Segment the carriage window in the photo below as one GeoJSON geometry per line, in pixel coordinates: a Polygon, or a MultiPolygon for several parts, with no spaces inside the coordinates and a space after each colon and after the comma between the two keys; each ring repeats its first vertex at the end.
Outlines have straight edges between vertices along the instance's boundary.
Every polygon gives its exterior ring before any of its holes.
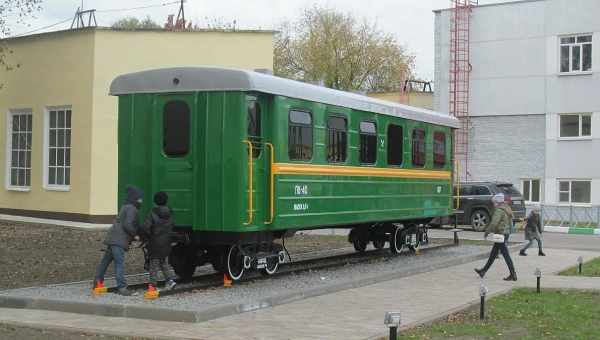
{"type": "Polygon", "coordinates": [[[373,164],[376,162],[377,150],[377,142],[376,127],[375,123],[371,122],[364,122],[364,121],[360,123],[360,162],[366,164],[373,164]]]}
{"type": "Polygon", "coordinates": [[[388,133],[387,131],[388,143],[387,141],[388,148],[387,152],[388,158],[388,165],[401,166],[403,159],[403,127],[393,124],[388,126],[388,133]]]}
{"type": "Polygon", "coordinates": [[[327,132],[328,136],[327,153],[327,158],[329,162],[345,162],[347,157],[347,122],[345,118],[336,116],[330,116],[328,119],[327,132]]]}
{"type": "Polygon", "coordinates": [[[425,130],[421,129],[414,129],[412,135],[412,162],[414,166],[419,167],[424,167],[426,162],[425,144],[426,134],[425,130]]]}
{"type": "Polygon", "coordinates": [[[261,147],[260,143],[261,139],[261,111],[260,104],[254,99],[249,99],[247,105],[247,109],[248,125],[247,129],[248,139],[252,142],[253,156],[255,158],[259,157],[261,151],[261,147]]]}
{"type": "Polygon", "coordinates": [[[312,117],[309,112],[291,110],[289,114],[289,129],[288,152],[290,160],[310,160],[312,157],[312,117]]]}
{"type": "Polygon", "coordinates": [[[434,143],[433,147],[434,157],[434,167],[438,168],[442,168],[446,165],[445,152],[445,133],[441,132],[434,132],[434,143]]]}
{"type": "Polygon", "coordinates": [[[165,155],[173,157],[182,157],[189,153],[190,131],[190,109],[186,102],[179,100],[167,102],[164,108],[163,115],[163,148],[165,155]]]}

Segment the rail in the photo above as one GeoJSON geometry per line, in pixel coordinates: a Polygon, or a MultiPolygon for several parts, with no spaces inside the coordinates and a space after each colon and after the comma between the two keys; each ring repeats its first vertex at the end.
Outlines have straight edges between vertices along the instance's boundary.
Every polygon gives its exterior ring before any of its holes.
{"type": "Polygon", "coordinates": [[[267,224],[272,224],[274,219],[274,168],[273,170],[274,162],[274,147],[272,143],[267,143],[264,144],[269,148],[270,152],[270,162],[269,167],[270,175],[269,192],[270,212],[270,216],[269,220],[264,223],[267,224]]]}
{"type": "Polygon", "coordinates": [[[253,147],[252,143],[248,140],[241,141],[248,146],[248,160],[247,165],[248,163],[248,201],[247,220],[243,225],[248,225],[252,224],[254,216],[253,205],[253,147]]]}

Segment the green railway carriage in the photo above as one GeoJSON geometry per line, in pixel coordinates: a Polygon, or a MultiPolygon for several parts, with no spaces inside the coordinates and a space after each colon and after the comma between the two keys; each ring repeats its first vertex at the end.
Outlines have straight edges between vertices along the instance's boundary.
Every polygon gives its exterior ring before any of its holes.
{"type": "MultiPolygon", "coordinates": [[[[234,279],[240,279],[245,269],[258,268],[271,275],[285,258],[282,246],[275,241],[298,230],[335,227],[352,228],[349,239],[358,251],[363,251],[369,242],[380,249],[389,241],[391,252],[399,252],[403,246],[416,247],[427,240],[426,225],[432,218],[452,214],[452,134],[458,124],[455,118],[435,112],[381,101],[358,95],[280,78],[258,72],[208,67],[188,67],[151,70],[120,76],[112,82],[110,93],[119,96],[118,125],[119,177],[119,202],[123,201],[124,187],[131,184],[141,187],[146,193],[145,201],[150,202],[153,191],[168,192],[180,238],[169,259],[179,276],[191,276],[197,265],[211,262],[216,269],[227,273],[234,279]]],[[[143,214],[151,207],[146,203],[143,214]]]]}

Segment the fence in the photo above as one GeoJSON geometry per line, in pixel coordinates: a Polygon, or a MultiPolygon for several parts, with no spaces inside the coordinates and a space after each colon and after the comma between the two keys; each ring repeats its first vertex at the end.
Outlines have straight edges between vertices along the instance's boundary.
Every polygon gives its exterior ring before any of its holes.
{"type": "Polygon", "coordinates": [[[552,226],[573,227],[600,227],[600,206],[570,206],[560,205],[542,204],[540,207],[540,215],[542,219],[542,225],[552,226]]]}

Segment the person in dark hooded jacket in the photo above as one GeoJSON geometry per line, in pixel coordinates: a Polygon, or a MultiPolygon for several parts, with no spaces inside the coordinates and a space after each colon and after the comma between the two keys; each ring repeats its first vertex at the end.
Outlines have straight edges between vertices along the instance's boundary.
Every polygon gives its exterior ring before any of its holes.
{"type": "Polygon", "coordinates": [[[125,279],[124,256],[131,243],[137,236],[139,225],[138,211],[142,205],[143,191],[136,187],[132,186],[128,186],[126,199],[110,229],[108,231],[104,243],[107,247],[101,261],[98,266],[95,277],[94,286],[103,281],[108,266],[114,261],[115,273],[117,283],[118,293],[122,295],[132,295],[132,292],[127,289],[127,284],[125,279]]]}
{"type": "Polygon", "coordinates": [[[172,271],[166,259],[169,255],[171,251],[171,236],[173,225],[170,208],[167,206],[168,196],[165,192],[157,192],[154,196],[154,202],[156,206],[152,208],[143,225],[143,231],[147,239],[148,256],[150,261],[149,266],[150,280],[148,290],[150,291],[156,288],[158,281],[158,274],[161,270],[166,281],[166,289],[172,289],[176,285],[175,281],[175,277],[170,274],[172,271]]]}

